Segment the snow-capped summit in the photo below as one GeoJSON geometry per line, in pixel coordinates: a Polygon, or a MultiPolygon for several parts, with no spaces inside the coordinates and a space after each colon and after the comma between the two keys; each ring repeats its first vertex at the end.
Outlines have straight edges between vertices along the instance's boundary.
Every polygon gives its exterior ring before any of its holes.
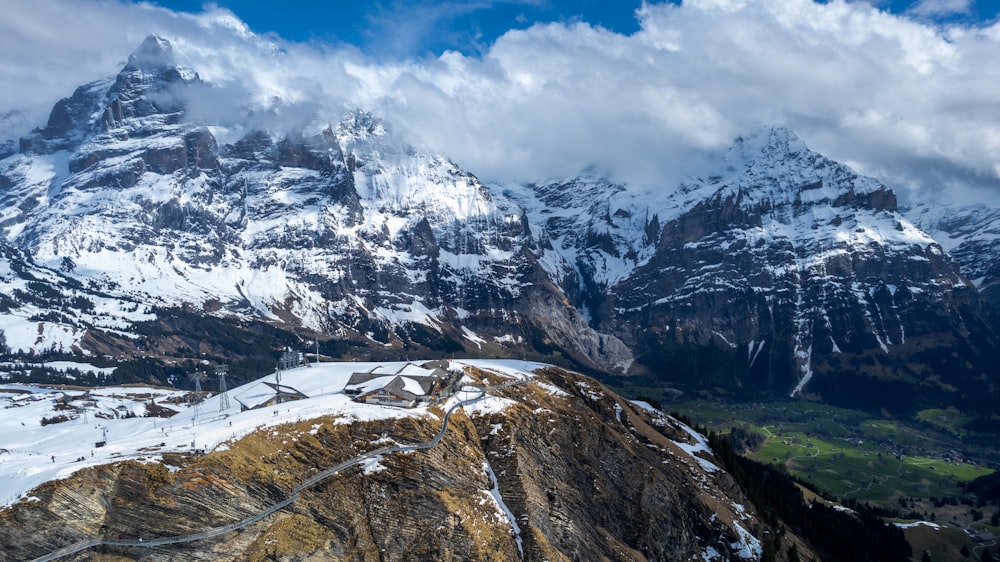
{"type": "Polygon", "coordinates": [[[123,69],[125,71],[158,71],[173,67],[175,63],[172,45],[168,40],[154,35],[149,35],[140,45],[136,51],[129,56],[127,63],[123,69]]]}
{"type": "MultiPolygon", "coordinates": [[[[977,296],[937,242],[896,211],[896,197],[889,188],[815,152],[789,130],[759,129],[737,140],[724,156],[726,165],[719,175],[690,181],[673,195],[674,210],[660,213],[665,219],[655,254],[612,290],[605,307],[634,313],[615,316],[610,330],[654,358],[679,346],[715,346],[733,351],[731,362],[717,381],[749,388],[784,386],[796,395],[810,391],[828,400],[847,402],[859,399],[851,386],[884,390],[910,379],[946,334],[976,330],[992,341],[994,330],[983,316],[977,296]],[[899,373],[899,378],[888,382],[877,378],[887,370],[899,373]],[[648,323],[634,324],[634,314],[642,315],[648,323]]],[[[986,372],[992,351],[981,346],[969,355],[977,364],[968,374],[986,372]]],[[[896,403],[907,409],[922,400],[903,392],[896,403]]]]}
{"type": "Polygon", "coordinates": [[[812,150],[792,131],[786,128],[757,126],[749,134],[738,137],[722,157],[719,174],[687,183],[684,191],[703,197],[717,192],[719,187],[726,187],[726,194],[739,194],[741,198],[776,208],[788,203],[807,206],[827,202],[835,206],[856,203],[859,197],[884,210],[895,211],[895,195],[885,186],[873,178],[862,176],[846,165],[833,161],[812,150]],[[866,200],[874,193],[882,193],[870,201],[866,200]]]}
{"type": "MultiPolygon", "coordinates": [[[[852,386],[878,391],[924,382],[928,360],[950,380],[931,383],[949,397],[965,396],[996,358],[997,336],[976,286],[966,280],[939,243],[898,212],[893,190],[815,152],[787,128],[756,127],[718,155],[718,172],[677,186],[631,186],[594,174],[533,183],[485,185],[444,155],[414,149],[377,116],[359,109],[332,123],[276,133],[247,124],[220,123],[188,116],[189,102],[211,89],[194,70],[177,67],[168,40],[148,37],[115,78],[84,85],[54,107],[49,122],[22,140],[19,153],[0,160],[0,238],[31,257],[33,267],[45,268],[107,298],[160,307],[181,307],[236,319],[261,319],[284,328],[344,339],[373,350],[418,348],[496,354],[557,353],[589,368],[659,377],[685,389],[719,386],[752,391],[811,394],[842,403],[853,399],[852,386]],[[702,363],[679,361],[678,356],[709,352],[710,375],[702,363]]],[[[43,329],[73,320],[55,315],[38,321],[43,329]]],[[[84,335],[95,326],[78,329],[68,346],[84,347],[84,335]]],[[[129,348],[127,328],[119,326],[114,345],[129,348]]],[[[913,395],[900,401],[904,408],[930,399],[913,395]]],[[[45,350],[54,342],[42,336],[30,349],[45,350]]]]}
{"type": "MultiPolygon", "coordinates": [[[[158,129],[179,124],[185,104],[184,86],[201,83],[196,72],[176,66],[171,45],[167,40],[150,35],[141,45],[115,77],[96,81],[78,88],[71,97],[63,99],[56,103],[45,126],[34,130],[20,141],[21,152],[28,154],[48,154],[64,150],[76,151],[84,141],[90,141],[91,147],[85,152],[97,152],[110,141],[121,141],[133,136],[154,136],[158,129]]],[[[93,160],[88,161],[78,156],[76,166],[89,165],[93,160]]]]}
{"type": "Polygon", "coordinates": [[[739,173],[758,161],[767,160],[781,160],[788,156],[810,151],[805,143],[792,131],[784,127],[769,127],[762,124],[757,124],[746,134],[737,137],[731,147],[726,151],[723,158],[728,172],[739,173]]]}

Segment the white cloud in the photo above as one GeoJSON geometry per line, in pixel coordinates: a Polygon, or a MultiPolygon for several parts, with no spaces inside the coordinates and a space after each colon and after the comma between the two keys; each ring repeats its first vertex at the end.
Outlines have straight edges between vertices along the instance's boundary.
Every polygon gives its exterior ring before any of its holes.
{"type": "Polygon", "coordinates": [[[0,108],[23,109],[42,123],[52,103],[86,81],[115,72],[147,33],[159,33],[173,41],[177,57],[219,87],[195,112],[205,118],[235,118],[234,106],[275,107],[280,118],[303,123],[316,116],[335,121],[347,106],[361,106],[385,115],[393,127],[418,145],[441,150],[483,178],[529,180],[575,173],[590,164],[619,177],[671,187],[685,175],[697,171],[707,151],[723,147],[757,121],[796,129],[810,146],[897,186],[949,194],[965,186],[985,186],[1000,194],[1000,108],[993,96],[1000,81],[1000,23],[989,27],[941,27],[881,12],[867,4],[836,0],[821,5],[808,0],[690,0],[682,6],[646,4],[637,14],[642,28],[630,37],[580,23],[539,25],[505,34],[479,56],[448,52],[437,58],[397,61],[372,60],[351,47],[293,43],[252,35],[230,12],[216,8],[195,16],[124,3],[41,0],[9,8],[0,24],[0,108]]]}

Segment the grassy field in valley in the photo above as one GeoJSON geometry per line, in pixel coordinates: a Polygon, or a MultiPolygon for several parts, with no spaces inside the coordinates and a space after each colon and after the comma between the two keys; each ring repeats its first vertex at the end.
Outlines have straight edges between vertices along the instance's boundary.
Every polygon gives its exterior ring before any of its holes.
{"type": "Polygon", "coordinates": [[[960,446],[950,435],[890,419],[877,418],[868,413],[801,401],[784,401],[738,404],[725,404],[702,401],[669,404],[668,410],[676,410],[713,431],[724,433],[736,426],[763,436],[763,442],[747,455],[757,460],[783,466],[791,473],[829,494],[842,498],[851,498],[893,508],[899,498],[956,497],[962,493],[961,483],[992,472],[991,468],[970,463],[956,450],[960,446]]]}

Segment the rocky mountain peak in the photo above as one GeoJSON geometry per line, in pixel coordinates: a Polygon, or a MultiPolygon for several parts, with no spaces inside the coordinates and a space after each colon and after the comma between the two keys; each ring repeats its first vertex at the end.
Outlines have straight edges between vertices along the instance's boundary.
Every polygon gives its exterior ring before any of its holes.
{"type": "MultiPolygon", "coordinates": [[[[329,334],[382,354],[420,344],[437,351],[466,349],[500,354],[557,352],[595,369],[681,378],[669,362],[691,350],[718,349],[729,364],[719,371],[744,377],[716,381],[754,391],[845,396],[837,376],[881,378],[885,369],[913,369],[912,380],[920,380],[918,355],[956,334],[986,333],[974,364],[942,350],[944,373],[956,365],[970,382],[991,363],[995,346],[975,290],[996,277],[992,270],[967,270],[976,287],[963,278],[937,242],[896,212],[896,198],[888,187],[810,149],[794,132],[782,127],[755,127],[716,156],[714,173],[676,187],[617,184],[591,169],[576,177],[536,183],[487,185],[444,155],[416,149],[375,114],[358,109],[320,131],[287,126],[281,135],[257,130],[219,148],[208,118],[196,124],[185,115],[188,102],[205,93],[196,74],[176,66],[169,41],[149,36],[115,78],[83,86],[54,108],[48,125],[22,141],[22,157],[0,161],[0,231],[11,246],[30,252],[38,264],[60,272],[69,258],[66,275],[111,295],[242,318],[254,317],[329,334]]],[[[23,348],[45,350],[55,344],[38,338],[38,325],[22,324],[23,348]]],[[[996,239],[991,235],[965,246],[972,257],[996,239]]],[[[701,376],[677,387],[699,388],[701,376]]]]}
{"type": "Polygon", "coordinates": [[[755,212],[764,212],[786,223],[792,218],[819,206],[831,208],[855,208],[862,207],[875,211],[895,212],[897,206],[895,194],[878,180],[860,175],[847,165],[832,160],[813,150],[793,132],[784,127],[757,127],[748,134],[737,138],[722,158],[724,174],[710,178],[694,190],[706,198],[709,193],[736,201],[755,212]]]}
{"type": "Polygon", "coordinates": [[[336,128],[336,133],[338,137],[353,137],[359,139],[366,139],[386,137],[390,132],[384,120],[368,111],[357,110],[347,115],[336,128]]]}
{"type": "Polygon", "coordinates": [[[156,127],[177,124],[185,106],[186,95],[182,90],[184,86],[202,83],[195,71],[176,67],[172,45],[165,39],[151,35],[144,40],[116,77],[97,81],[78,87],[70,97],[61,99],[53,108],[45,127],[38,128],[20,140],[20,152],[43,154],[77,149],[96,133],[113,131],[113,139],[121,140],[133,135],[139,130],[145,130],[145,135],[151,134],[156,127]]]}
{"type": "Polygon", "coordinates": [[[730,171],[738,173],[761,161],[780,161],[792,159],[803,153],[809,152],[808,146],[792,131],[784,127],[772,127],[757,125],[748,134],[737,137],[724,156],[724,161],[730,171]]]}
{"type": "Polygon", "coordinates": [[[150,128],[154,123],[145,118],[158,116],[153,120],[161,125],[177,124],[185,106],[189,94],[183,90],[188,85],[202,83],[196,72],[176,66],[171,44],[165,39],[149,35],[130,57],[108,92],[105,102],[105,110],[99,120],[100,128],[107,132],[116,129],[115,137],[120,138],[129,130],[150,128]]]}
{"type": "Polygon", "coordinates": [[[162,70],[176,66],[172,46],[168,40],[151,34],[145,38],[136,51],[130,55],[123,71],[133,71],[137,70],[148,71],[162,70]]]}

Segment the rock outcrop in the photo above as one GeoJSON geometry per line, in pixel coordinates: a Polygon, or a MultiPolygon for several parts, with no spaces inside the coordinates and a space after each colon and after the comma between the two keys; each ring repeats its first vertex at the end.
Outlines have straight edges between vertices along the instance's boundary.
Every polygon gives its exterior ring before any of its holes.
{"type": "MultiPolygon", "coordinates": [[[[759,559],[759,538],[765,530],[729,476],[718,468],[697,435],[672,418],[628,402],[603,389],[595,380],[551,367],[525,385],[509,388],[454,415],[444,440],[432,449],[386,455],[360,469],[348,469],[302,492],[294,504],[242,530],[191,543],[145,548],[104,547],[68,559],[205,560],[603,560],[759,559]]],[[[27,560],[87,538],[153,538],[196,533],[246,518],[283,499],[299,483],[329,466],[384,444],[428,441],[440,427],[439,414],[374,422],[322,418],[260,430],[205,456],[165,455],[162,460],[130,461],[87,469],[35,489],[33,497],[1,512],[0,541],[6,546],[0,560],[27,560]]],[[[470,369],[468,375],[491,385],[505,381],[503,374],[470,369]]]]}

